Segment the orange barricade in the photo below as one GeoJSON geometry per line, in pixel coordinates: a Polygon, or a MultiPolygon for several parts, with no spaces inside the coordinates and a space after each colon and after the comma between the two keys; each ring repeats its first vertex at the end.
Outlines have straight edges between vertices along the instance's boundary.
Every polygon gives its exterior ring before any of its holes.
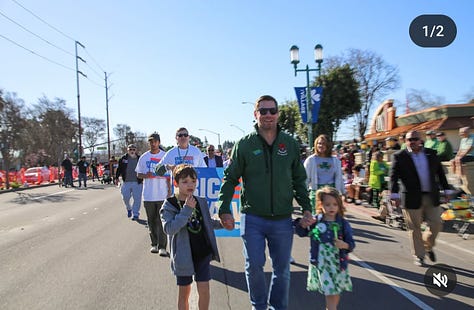
{"type": "Polygon", "coordinates": [[[16,182],[17,180],[17,175],[16,171],[11,171],[8,173],[9,177],[9,182],[16,182]]]}
{"type": "Polygon", "coordinates": [[[26,181],[26,179],[24,175],[26,170],[24,167],[22,167],[19,172],[19,177],[21,181],[21,184],[24,184],[26,181]]]}
{"type": "Polygon", "coordinates": [[[49,171],[50,169],[50,173],[49,182],[51,183],[55,183],[58,178],[58,168],[54,166],[50,166],[49,171]]]}

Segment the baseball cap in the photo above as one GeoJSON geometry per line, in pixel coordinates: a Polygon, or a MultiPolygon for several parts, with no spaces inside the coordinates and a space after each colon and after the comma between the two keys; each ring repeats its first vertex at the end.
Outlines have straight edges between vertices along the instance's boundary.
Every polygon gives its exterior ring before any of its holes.
{"type": "Polygon", "coordinates": [[[427,133],[425,134],[430,135],[435,134],[435,132],[431,130],[429,130],[425,132],[427,133]]]}
{"type": "Polygon", "coordinates": [[[443,132],[440,132],[436,133],[436,136],[443,136],[446,134],[443,132]]]}
{"type": "Polygon", "coordinates": [[[130,149],[136,149],[137,148],[135,144],[129,144],[127,148],[130,149]]]}
{"type": "Polygon", "coordinates": [[[153,140],[154,140],[160,141],[160,135],[156,132],[153,133],[148,136],[148,141],[153,140]]]}

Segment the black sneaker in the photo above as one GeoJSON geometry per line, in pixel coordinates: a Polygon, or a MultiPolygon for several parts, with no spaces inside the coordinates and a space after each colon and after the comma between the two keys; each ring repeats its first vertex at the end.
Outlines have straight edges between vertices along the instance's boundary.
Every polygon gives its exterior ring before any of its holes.
{"type": "Polygon", "coordinates": [[[430,260],[430,261],[435,262],[436,262],[436,258],[435,253],[431,250],[432,251],[428,251],[427,254],[430,260]]]}

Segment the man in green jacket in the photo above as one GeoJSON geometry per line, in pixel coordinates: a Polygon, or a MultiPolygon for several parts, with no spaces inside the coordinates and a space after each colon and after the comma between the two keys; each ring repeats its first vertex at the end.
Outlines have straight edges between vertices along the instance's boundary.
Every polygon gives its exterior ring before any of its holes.
{"type": "Polygon", "coordinates": [[[429,148],[435,150],[436,150],[438,145],[438,141],[436,138],[436,132],[432,130],[428,130],[426,133],[426,139],[424,143],[424,148],[429,148]]]}
{"type": "Polygon", "coordinates": [[[439,132],[436,134],[438,141],[437,149],[437,154],[439,157],[441,161],[450,161],[454,156],[453,149],[451,144],[446,138],[445,134],[443,132],[439,132]]]}
{"type": "Polygon", "coordinates": [[[306,173],[300,159],[300,149],[297,141],[277,127],[278,117],[278,103],[272,96],[264,95],[259,98],[255,105],[254,116],[257,122],[256,131],[244,137],[236,143],[232,152],[231,162],[224,174],[224,180],[220,190],[219,201],[219,214],[223,226],[228,229],[233,229],[234,221],[230,208],[231,199],[234,194],[234,189],[239,183],[239,178],[242,178],[240,231],[244,246],[245,271],[250,299],[253,309],[288,309],[288,304],[290,277],[290,261],[293,236],[292,218],[293,206],[293,197],[302,206],[305,216],[303,220],[308,221],[312,217],[310,203],[305,183],[306,173]],[[267,289],[264,271],[265,259],[265,246],[267,242],[270,256],[272,260],[273,272],[271,287],[267,289]]]}

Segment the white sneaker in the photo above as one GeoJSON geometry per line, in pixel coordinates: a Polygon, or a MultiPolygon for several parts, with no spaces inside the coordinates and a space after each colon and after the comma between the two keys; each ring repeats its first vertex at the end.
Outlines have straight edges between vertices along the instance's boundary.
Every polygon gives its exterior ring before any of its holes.
{"type": "Polygon", "coordinates": [[[158,247],[156,246],[152,246],[150,250],[151,253],[159,253],[158,247]]]}
{"type": "Polygon", "coordinates": [[[291,255],[290,260],[290,264],[294,264],[295,262],[295,260],[291,255]]]}
{"type": "Polygon", "coordinates": [[[165,257],[169,256],[168,252],[164,249],[159,249],[158,253],[159,253],[160,256],[165,257]]]}

